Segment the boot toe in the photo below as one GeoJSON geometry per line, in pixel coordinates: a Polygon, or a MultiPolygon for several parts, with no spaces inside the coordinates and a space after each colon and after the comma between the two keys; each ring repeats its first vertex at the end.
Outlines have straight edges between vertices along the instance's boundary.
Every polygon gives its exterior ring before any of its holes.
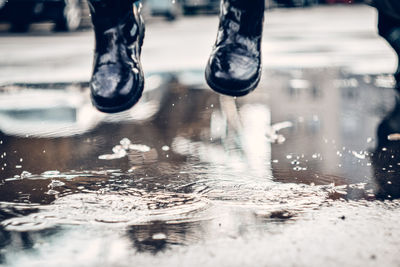
{"type": "Polygon", "coordinates": [[[239,50],[233,52],[229,49],[219,49],[214,52],[209,61],[206,72],[206,79],[209,84],[215,91],[232,96],[241,96],[249,93],[257,86],[260,76],[260,60],[258,56],[251,56],[239,50]]]}
{"type": "Polygon", "coordinates": [[[92,77],[91,84],[91,95],[92,101],[95,107],[104,112],[117,112],[128,109],[138,101],[143,91],[143,82],[139,75],[139,71],[135,69],[123,68],[119,67],[118,64],[109,64],[100,66],[92,77]]]}

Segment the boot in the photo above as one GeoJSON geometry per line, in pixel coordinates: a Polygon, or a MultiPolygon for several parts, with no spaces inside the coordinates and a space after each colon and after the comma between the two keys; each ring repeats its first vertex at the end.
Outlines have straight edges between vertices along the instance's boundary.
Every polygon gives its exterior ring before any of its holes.
{"type": "Polygon", "coordinates": [[[221,4],[221,8],[219,29],[217,39],[207,65],[205,73],[207,83],[211,88],[220,93],[232,96],[243,96],[255,89],[259,82],[261,74],[261,44],[265,4],[265,0],[223,0],[221,4]]]}
{"type": "Polygon", "coordinates": [[[93,66],[93,73],[90,83],[92,104],[99,110],[103,112],[112,113],[123,111],[132,107],[141,97],[144,85],[144,77],[140,61],[140,56],[144,35],[144,24],[137,7],[132,0],[88,0],[95,34],[95,50],[93,66]]]}

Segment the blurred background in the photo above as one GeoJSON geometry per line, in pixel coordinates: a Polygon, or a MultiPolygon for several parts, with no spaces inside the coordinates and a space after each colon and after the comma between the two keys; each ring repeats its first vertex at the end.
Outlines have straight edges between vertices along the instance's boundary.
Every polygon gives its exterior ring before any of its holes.
{"type": "MultiPolygon", "coordinates": [[[[54,31],[73,31],[90,27],[89,11],[85,0],[0,0],[0,22],[9,25],[1,25],[3,30],[7,29],[14,32],[24,32],[28,31],[31,24],[41,22],[52,22],[54,31]]],[[[170,22],[183,16],[209,14],[217,14],[219,10],[220,0],[143,0],[143,14],[148,20],[152,17],[163,17],[170,22]]],[[[317,5],[338,4],[351,4],[363,2],[363,0],[266,0],[266,9],[282,7],[288,8],[303,7],[309,7],[317,5]]]]}

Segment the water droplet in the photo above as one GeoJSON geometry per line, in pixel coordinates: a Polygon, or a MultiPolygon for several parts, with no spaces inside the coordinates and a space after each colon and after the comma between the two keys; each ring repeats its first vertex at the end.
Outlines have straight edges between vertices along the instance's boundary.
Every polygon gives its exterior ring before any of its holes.
{"type": "Polygon", "coordinates": [[[61,181],[57,180],[52,180],[50,184],[48,186],[49,188],[60,187],[65,185],[65,183],[61,181]]]}
{"type": "Polygon", "coordinates": [[[157,234],[153,234],[152,239],[155,240],[164,240],[168,237],[163,233],[155,233],[157,234]]]}
{"type": "Polygon", "coordinates": [[[130,151],[131,150],[135,150],[141,152],[149,152],[151,150],[150,147],[149,147],[145,145],[133,144],[129,146],[130,151]]]}
{"type": "Polygon", "coordinates": [[[296,166],[293,168],[293,170],[298,171],[304,171],[308,169],[306,167],[296,166]]]}
{"type": "Polygon", "coordinates": [[[27,171],[23,171],[20,176],[22,178],[26,178],[32,175],[31,173],[27,171]]]}
{"type": "Polygon", "coordinates": [[[366,158],[366,154],[362,152],[359,153],[355,151],[352,151],[352,153],[356,158],[360,159],[364,159],[366,158]]]}
{"type": "Polygon", "coordinates": [[[131,141],[127,138],[123,138],[120,142],[120,145],[125,149],[129,149],[129,145],[131,145],[131,141]]]}
{"type": "Polygon", "coordinates": [[[49,178],[60,175],[60,172],[56,170],[49,170],[51,171],[46,171],[41,174],[43,176],[47,178],[49,178]]]}
{"type": "Polygon", "coordinates": [[[51,189],[47,191],[46,194],[51,195],[57,195],[61,192],[59,192],[55,190],[51,189]]]}

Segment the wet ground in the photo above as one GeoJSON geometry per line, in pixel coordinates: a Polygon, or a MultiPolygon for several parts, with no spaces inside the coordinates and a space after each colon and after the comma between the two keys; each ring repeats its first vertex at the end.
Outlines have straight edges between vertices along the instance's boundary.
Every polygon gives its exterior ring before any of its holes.
{"type": "Polygon", "coordinates": [[[391,76],[356,76],[344,74],[334,69],[294,71],[295,79],[287,72],[265,72],[263,83],[253,95],[238,99],[219,96],[202,86],[184,82],[201,72],[152,74],[148,79],[148,90],[140,103],[129,112],[108,116],[95,112],[88,101],[86,84],[64,84],[16,85],[3,87],[0,99],[1,155],[0,215],[1,219],[1,261],[12,266],[67,263],[72,256],[84,265],[128,265],[132,262],[182,262],[183,266],[191,262],[196,265],[219,263],[228,266],[239,260],[240,264],[251,264],[254,256],[261,262],[285,266],[296,265],[297,260],[303,258],[304,264],[319,265],[336,257],[346,263],[358,263],[370,258],[382,263],[397,263],[399,204],[400,189],[397,177],[400,163],[398,150],[387,145],[376,150],[379,140],[375,129],[394,104],[393,89],[379,86],[391,83],[391,76]],[[274,78],[277,86],[267,86],[267,80],[274,78]]]}
{"type": "MultiPolygon", "coordinates": [[[[194,266],[399,266],[400,185],[398,179],[400,160],[399,134],[395,131],[400,111],[396,104],[393,77],[385,71],[391,66],[380,65],[381,59],[367,72],[364,64],[366,55],[388,55],[391,64],[390,52],[373,33],[369,32],[362,41],[385,49],[363,49],[355,60],[335,60],[341,57],[334,51],[302,50],[292,54],[297,59],[292,66],[284,66],[289,53],[285,52],[272,58],[278,65],[267,65],[259,88],[249,96],[237,99],[218,95],[204,85],[202,68],[183,69],[174,71],[162,71],[166,66],[147,72],[145,93],[141,101],[130,111],[113,115],[105,115],[94,110],[89,101],[88,86],[86,82],[19,82],[5,83],[0,89],[0,266],[129,266],[133,265],[194,266]],[[330,64],[319,60],[323,55],[331,59],[330,64]]],[[[369,15],[370,9],[360,8],[369,15]]]]}

